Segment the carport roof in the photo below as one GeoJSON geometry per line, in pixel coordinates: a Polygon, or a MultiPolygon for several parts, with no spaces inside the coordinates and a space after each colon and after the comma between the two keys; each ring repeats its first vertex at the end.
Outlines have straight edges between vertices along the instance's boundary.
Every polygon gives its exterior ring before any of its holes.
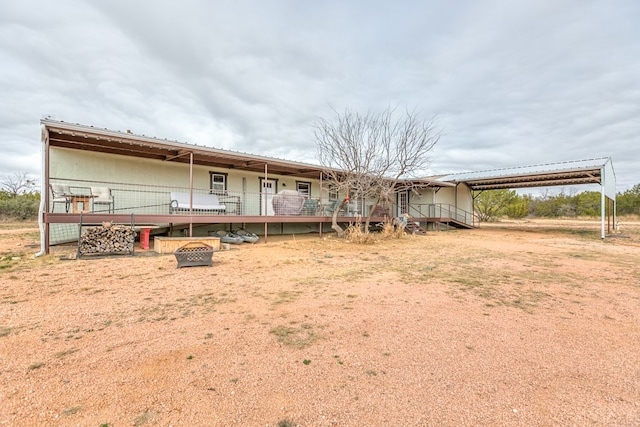
{"type": "Polygon", "coordinates": [[[481,190],[508,189],[535,187],[572,185],[583,184],[602,184],[604,167],[611,161],[609,157],[553,163],[529,166],[508,168],[475,172],[452,174],[440,177],[439,180],[443,181],[466,184],[473,190],[481,190]]]}

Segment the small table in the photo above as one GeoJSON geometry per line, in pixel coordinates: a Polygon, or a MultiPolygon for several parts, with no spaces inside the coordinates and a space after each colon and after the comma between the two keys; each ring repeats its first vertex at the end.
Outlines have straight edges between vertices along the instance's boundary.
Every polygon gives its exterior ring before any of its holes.
{"type": "Polygon", "coordinates": [[[71,195],[71,201],[73,213],[86,213],[90,212],[90,200],[96,196],[90,195],[71,195]],[[80,204],[82,204],[82,209],[80,209],[80,204]]]}

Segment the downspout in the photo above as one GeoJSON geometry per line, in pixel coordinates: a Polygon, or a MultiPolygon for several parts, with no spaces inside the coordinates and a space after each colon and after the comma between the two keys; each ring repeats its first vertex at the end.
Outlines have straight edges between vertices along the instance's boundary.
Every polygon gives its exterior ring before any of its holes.
{"type": "Polygon", "coordinates": [[[47,230],[45,230],[44,215],[45,206],[48,206],[48,169],[46,168],[47,162],[49,144],[48,131],[45,125],[41,123],[41,140],[42,144],[41,149],[41,178],[40,201],[38,215],[38,222],[40,234],[40,251],[33,256],[40,257],[48,252],[47,241],[49,236],[47,230]]]}

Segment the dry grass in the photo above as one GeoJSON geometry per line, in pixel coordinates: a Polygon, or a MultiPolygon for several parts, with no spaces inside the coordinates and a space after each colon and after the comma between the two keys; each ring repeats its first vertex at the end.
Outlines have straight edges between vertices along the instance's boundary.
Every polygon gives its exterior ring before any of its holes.
{"type": "Polygon", "coordinates": [[[389,222],[383,223],[381,230],[378,232],[364,232],[364,225],[359,221],[349,225],[345,231],[345,237],[347,241],[359,244],[372,244],[382,240],[395,239],[400,239],[406,237],[406,234],[402,228],[395,227],[389,222]]]}
{"type": "Polygon", "coordinates": [[[640,225],[628,221],[620,234],[602,241],[597,222],[574,223],[523,221],[497,223],[466,231],[428,232],[426,236],[394,238],[392,226],[382,231],[375,242],[354,243],[362,236],[357,230],[345,240],[329,236],[274,237],[265,242],[216,253],[213,267],[176,268],[174,256],[142,256],[64,261],[61,247],[52,255],[32,260],[30,232],[0,232],[0,253],[25,253],[0,272],[0,391],[0,423],[8,425],[250,425],[320,425],[637,425],[640,420],[640,263],[640,225]]]}

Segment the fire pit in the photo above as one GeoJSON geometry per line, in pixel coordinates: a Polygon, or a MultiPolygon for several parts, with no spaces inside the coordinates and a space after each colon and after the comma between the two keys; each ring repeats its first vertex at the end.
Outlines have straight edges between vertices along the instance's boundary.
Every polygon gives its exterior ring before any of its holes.
{"type": "Polygon", "coordinates": [[[212,266],[213,247],[201,242],[191,242],[177,249],[174,254],[178,263],[177,268],[193,266],[212,266]]]}

